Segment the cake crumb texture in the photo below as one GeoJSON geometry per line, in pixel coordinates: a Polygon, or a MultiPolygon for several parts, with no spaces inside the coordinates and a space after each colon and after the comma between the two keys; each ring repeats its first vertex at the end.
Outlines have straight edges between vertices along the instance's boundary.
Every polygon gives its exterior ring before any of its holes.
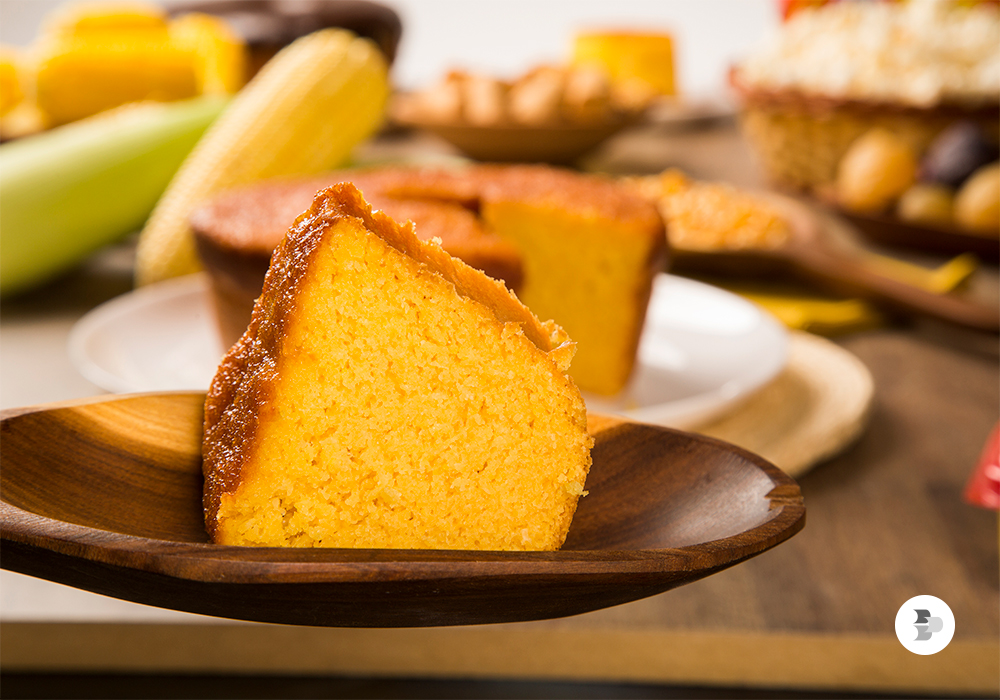
{"type": "Polygon", "coordinates": [[[578,390],[565,372],[573,346],[558,326],[540,323],[504,286],[446,254],[435,243],[419,241],[410,226],[401,227],[381,212],[372,212],[353,185],[340,184],[321,192],[276,251],[248,331],[228,353],[215,377],[206,404],[204,455],[206,526],[217,544],[320,547],[554,550],[563,543],[589,470],[592,440],[586,430],[586,411],[578,390]]]}

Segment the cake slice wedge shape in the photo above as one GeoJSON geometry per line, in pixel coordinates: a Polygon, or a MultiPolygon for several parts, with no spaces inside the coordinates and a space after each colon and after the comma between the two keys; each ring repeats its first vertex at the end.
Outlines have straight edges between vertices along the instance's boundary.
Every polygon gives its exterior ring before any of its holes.
{"type": "Polygon", "coordinates": [[[205,525],[214,542],[229,545],[422,549],[555,550],[564,542],[591,464],[585,405],[568,372],[575,345],[554,322],[541,322],[501,284],[449,255],[434,241],[419,241],[411,223],[401,225],[380,211],[372,211],[354,185],[341,183],[318,193],[310,209],[298,218],[274,254],[248,329],[222,360],[206,399],[203,446],[205,525]]]}

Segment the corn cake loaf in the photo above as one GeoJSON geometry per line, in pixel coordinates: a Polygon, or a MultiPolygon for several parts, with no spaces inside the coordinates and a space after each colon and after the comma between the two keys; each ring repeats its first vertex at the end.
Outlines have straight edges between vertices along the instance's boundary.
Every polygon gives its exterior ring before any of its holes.
{"type": "Polygon", "coordinates": [[[284,229],[307,204],[310,190],[345,179],[357,184],[371,203],[399,220],[414,220],[421,238],[440,237],[445,250],[506,283],[538,317],[556,320],[579,345],[571,373],[580,388],[605,395],[621,391],[631,374],[654,275],[665,263],[666,243],[662,220],[653,204],[612,180],[544,166],[507,166],[487,165],[458,168],[387,167],[331,173],[300,184],[272,182],[220,197],[191,219],[202,260],[213,276],[217,299],[228,287],[244,290],[228,313],[230,338],[238,337],[247,324],[252,299],[259,294],[268,251],[284,233],[284,229]],[[251,251],[254,240],[264,243],[251,251]]]}
{"type": "Polygon", "coordinates": [[[204,441],[206,527],[215,543],[236,545],[519,550],[555,550],[563,543],[589,470],[592,441],[586,430],[586,410],[578,389],[566,374],[575,346],[554,322],[542,323],[501,284],[449,255],[435,242],[425,242],[380,211],[373,212],[354,185],[342,183],[320,192],[277,247],[247,330],[222,361],[206,399],[204,441]]]}

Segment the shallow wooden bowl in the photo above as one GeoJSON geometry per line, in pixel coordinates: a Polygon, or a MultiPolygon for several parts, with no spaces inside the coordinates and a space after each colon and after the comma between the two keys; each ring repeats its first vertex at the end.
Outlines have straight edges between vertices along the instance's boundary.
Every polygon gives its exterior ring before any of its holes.
{"type": "Polygon", "coordinates": [[[985,262],[993,264],[1000,262],[1000,236],[977,235],[956,227],[938,227],[913,224],[894,217],[883,215],[864,215],[837,208],[836,212],[855,225],[865,237],[876,243],[894,247],[952,255],[970,252],[976,254],[985,262]]]}
{"type": "Polygon", "coordinates": [[[8,411],[0,415],[0,491],[0,528],[3,568],[130,601],[214,616],[278,623],[326,626],[391,627],[497,623],[567,616],[654,595],[734,565],[784,541],[803,528],[805,509],[795,481],[762,459],[725,443],[681,432],[594,416],[590,424],[596,440],[593,468],[565,546],[559,552],[509,552],[252,548],[211,545],[203,529],[200,444],[203,393],[129,395],[8,411]]]}
{"type": "Polygon", "coordinates": [[[470,158],[484,162],[523,163],[543,163],[559,165],[571,164],[635,121],[621,119],[593,124],[538,126],[502,125],[490,126],[479,126],[462,124],[422,123],[412,122],[407,125],[431,132],[448,142],[470,158]]]}
{"type": "Polygon", "coordinates": [[[684,249],[674,245],[671,254],[672,271],[746,276],[771,277],[792,274],[834,293],[865,298],[890,312],[933,318],[956,325],[990,333],[1000,332],[1000,310],[996,305],[959,293],[942,294],[918,287],[886,274],[871,262],[878,257],[846,238],[843,228],[809,204],[795,198],[771,192],[756,194],[777,208],[788,223],[791,235],[777,247],[709,250],[684,249]]]}

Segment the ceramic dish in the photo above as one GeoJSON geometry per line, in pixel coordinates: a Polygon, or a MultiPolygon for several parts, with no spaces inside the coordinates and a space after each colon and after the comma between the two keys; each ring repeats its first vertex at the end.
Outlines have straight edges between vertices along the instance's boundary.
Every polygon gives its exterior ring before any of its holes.
{"type": "MultiPolygon", "coordinates": [[[[719,414],[776,376],[786,361],[787,332],[775,319],[742,298],[709,285],[669,275],[659,275],[655,281],[634,377],[625,391],[613,398],[586,396],[589,409],[672,427],[690,427],[719,414]]],[[[212,315],[206,279],[200,274],[145,287],[111,300],[87,314],[74,326],[69,343],[71,360],[84,377],[104,389],[119,393],[173,390],[206,390],[223,353],[212,315]]]]}
{"type": "Polygon", "coordinates": [[[512,622],[573,615],[651,596],[715,573],[775,546],[803,528],[805,509],[797,484],[771,464],[739,448],[706,437],[592,415],[589,427],[595,438],[593,466],[564,547],[557,552],[519,552],[262,548],[219,546],[207,542],[202,515],[201,432],[203,393],[170,393],[107,397],[55,406],[10,410],[0,415],[5,447],[0,455],[2,568],[133,602],[226,618],[315,626],[404,627],[512,622]]]}
{"type": "Polygon", "coordinates": [[[74,325],[69,338],[69,354],[72,363],[85,378],[105,390],[118,393],[181,390],[206,390],[224,353],[219,339],[209,295],[208,278],[201,273],[142,287],[108,301],[89,312],[74,325]]]}

